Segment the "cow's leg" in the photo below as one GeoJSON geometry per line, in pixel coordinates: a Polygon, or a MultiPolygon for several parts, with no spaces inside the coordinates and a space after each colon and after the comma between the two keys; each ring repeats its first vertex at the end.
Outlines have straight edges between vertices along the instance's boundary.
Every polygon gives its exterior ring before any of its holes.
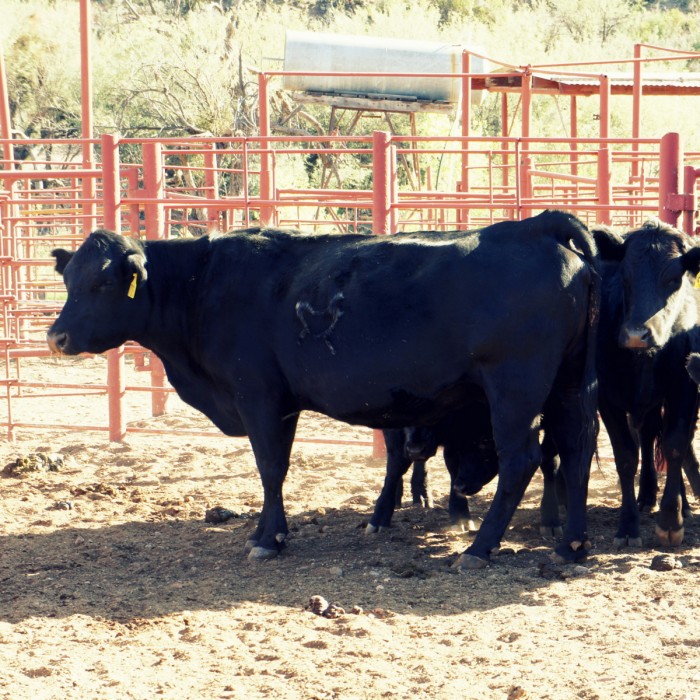
{"type": "Polygon", "coordinates": [[[449,519],[451,527],[463,531],[474,531],[476,528],[470,512],[468,500],[467,496],[459,492],[455,487],[455,483],[459,476],[460,464],[460,460],[471,459],[468,453],[454,448],[448,444],[444,447],[443,454],[446,466],[450,475],[450,490],[448,498],[448,509],[449,519]]]}
{"type": "Polygon", "coordinates": [[[276,556],[284,546],[289,531],[284,510],[282,490],[287,471],[298,418],[298,414],[294,413],[283,418],[279,414],[257,417],[243,416],[262,482],[264,495],[263,507],[256,530],[246,543],[245,549],[249,558],[254,560],[267,559],[276,556]]]}
{"type": "Polygon", "coordinates": [[[559,510],[560,502],[558,490],[562,478],[559,472],[560,459],[555,445],[551,435],[551,430],[545,429],[542,444],[542,461],[541,470],[543,477],[543,493],[540,505],[540,532],[543,537],[555,537],[560,538],[564,535],[559,510]]]}
{"type": "Polygon", "coordinates": [[[700,466],[693,449],[692,440],[687,454],[683,462],[683,470],[695,497],[700,499],[700,466]]]}
{"type": "Polygon", "coordinates": [[[656,505],[658,489],[658,484],[655,453],[656,442],[661,433],[661,412],[653,409],[644,419],[640,432],[640,442],[641,462],[638,497],[637,501],[640,512],[651,511],[656,505]]]}
{"type": "Polygon", "coordinates": [[[459,568],[480,568],[487,565],[491,551],[498,548],[506,528],[522,498],[528,484],[541,461],[541,450],[538,437],[537,421],[543,403],[516,401],[515,396],[522,396],[523,387],[516,384],[522,371],[513,376],[503,377],[499,385],[507,387],[505,391],[497,391],[486,389],[492,416],[493,435],[499,459],[499,480],[494,499],[479,529],[473,542],[454,564],[459,568]]]}
{"type": "MultiPolygon", "coordinates": [[[[411,479],[411,487],[412,501],[414,505],[420,505],[427,508],[433,508],[433,500],[430,488],[427,466],[427,460],[417,459],[413,463],[413,467],[411,479]]],[[[397,507],[401,503],[397,501],[397,507]]]]}
{"type": "Polygon", "coordinates": [[[384,437],[387,450],[387,456],[386,473],[383,487],[375,506],[374,512],[366,529],[366,533],[373,534],[377,532],[382,528],[390,526],[393,513],[397,504],[397,491],[405,474],[413,461],[405,455],[404,447],[405,442],[403,429],[384,430],[384,437]]]}
{"type": "Polygon", "coordinates": [[[690,518],[692,515],[692,510],[690,505],[687,499],[687,495],[685,485],[681,473],[680,482],[681,510],[683,518],[690,518]]]}
{"type": "Polygon", "coordinates": [[[628,424],[626,413],[618,408],[611,405],[601,397],[600,404],[600,412],[611,442],[621,490],[621,503],[619,523],[617,532],[614,538],[614,546],[621,547],[628,545],[638,547],[642,547],[639,512],[635,495],[635,479],[639,457],[639,449],[638,444],[628,424]]]}
{"type": "MultiPolygon", "coordinates": [[[[566,499],[567,503],[566,520],[562,541],[555,549],[556,557],[565,562],[579,561],[585,557],[590,546],[587,531],[587,499],[591,460],[593,456],[598,428],[595,413],[588,415],[584,409],[584,403],[579,391],[557,391],[550,398],[545,409],[546,421],[546,431],[551,432],[552,440],[560,459],[560,469],[566,485],[566,499]]],[[[551,451],[553,447],[546,447],[551,451]]]]}
{"type": "Polygon", "coordinates": [[[656,535],[662,545],[677,546],[682,543],[684,534],[682,507],[682,464],[690,449],[697,415],[697,388],[684,385],[674,396],[674,400],[667,403],[664,408],[662,443],[663,452],[667,467],[666,481],[656,520],[656,535]]]}
{"type": "Polygon", "coordinates": [[[472,532],[476,530],[476,526],[470,512],[468,498],[451,488],[448,499],[448,507],[449,519],[451,527],[459,531],[472,532]]]}
{"type": "MultiPolygon", "coordinates": [[[[493,501],[476,535],[474,542],[465,551],[457,561],[456,566],[462,568],[480,568],[488,564],[490,552],[498,548],[506,528],[523,496],[526,488],[541,460],[541,454],[537,431],[533,425],[525,439],[517,442],[511,440],[512,446],[499,447],[499,460],[500,464],[498,484],[493,501]]],[[[494,437],[497,431],[494,425],[494,437]]],[[[495,444],[499,445],[498,437],[495,444]]]]}

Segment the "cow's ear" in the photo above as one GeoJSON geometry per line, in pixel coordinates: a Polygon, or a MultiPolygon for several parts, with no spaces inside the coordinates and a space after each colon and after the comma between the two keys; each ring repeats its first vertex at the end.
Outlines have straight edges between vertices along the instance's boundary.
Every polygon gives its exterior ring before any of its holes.
{"type": "Polygon", "coordinates": [[[142,252],[134,251],[126,255],[126,269],[129,281],[128,297],[134,298],[137,289],[141,284],[147,280],[146,259],[142,252]]]}
{"type": "Polygon", "coordinates": [[[691,247],[682,257],[682,263],[685,270],[693,274],[698,275],[700,272],[700,246],[691,247]]]}
{"type": "Polygon", "coordinates": [[[610,228],[603,226],[594,226],[591,230],[599,252],[601,259],[608,261],[621,261],[624,256],[624,239],[618,234],[610,228]]]}
{"type": "Polygon", "coordinates": [[[56,260],[55,270],[62,275],[64,271],[66,266],[72,257],[74,253],[63,249],[54,249],[51,253],[56,260]]]}

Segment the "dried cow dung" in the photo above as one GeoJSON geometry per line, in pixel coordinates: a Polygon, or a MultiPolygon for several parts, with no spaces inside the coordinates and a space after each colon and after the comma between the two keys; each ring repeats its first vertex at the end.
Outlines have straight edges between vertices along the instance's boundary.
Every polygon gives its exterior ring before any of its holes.
{"type": "Polygon", "coordinates": [[[206,510],[205,517],[205,522],[215,524],[224,522],[232,518],[240,517],[237,513],[219,506],[206,510]]]}
{"type": "Polygon", "coordinates": [[[9,463],[4,467],[3,472],[6,476],[20,477],[35,472],[58,472],[64,465],[64,458],[61,454],[33,453],[23,456],[17,457],[14,462],[9,463]]]}

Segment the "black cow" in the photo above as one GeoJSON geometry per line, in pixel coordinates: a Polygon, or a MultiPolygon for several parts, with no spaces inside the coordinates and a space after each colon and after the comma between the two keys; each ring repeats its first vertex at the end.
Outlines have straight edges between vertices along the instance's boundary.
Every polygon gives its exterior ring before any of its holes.
{"type": "Polygon", "coordinates": [[[651,445],[660,428],[661,448],[667,467],[667,477],[657,516],[656,534],[663,545],[678,545],[683,539],[683,522],[681,502],[682,464],[692,447],[692,439],[697,413],[697,390],[685,370],[685,360],[690,351],[689,329],[696,324],[696,311],[690,279],[700,268],[700,249],[693,247],[688,237],[670,226],[659,222],[651,222],[621,238],[608,229],[596,229],[594,233],[603,263],[603,293],[597,359],[600,388],[600,413],[610,438],[620,480],[622,500],[619,526],[615,538],[616,545],[641,545],[638,504],[635,499],[634,484],[641,440],[647,465],[641,483],[640,504],[655,500],[656,483],[648,481],[653,473],[651,445]]]}
{"type": "Polygon", "coordinates": [[[484,484],[491,480],[498,470],[498,462],[492,432],[488,406],[480,402],[474,402],[470,407],[444,418],[435,426],[417,427],[383,431],[387,450],[386,475],[384,485],[367,528],[367,533],[374,533],[390,525],[395,506],[400,506],[399,494],[401,490],[402,477],[413,463],[414,469],[411,479],[411,486],[414,504],[427,497],[428,485],[419,480],[428,478],[425,462],[436,454],[439,446],[444,446],[444,460],[450,474],[450,488],[448,498],[449,519],[452,525],[470,530],[474,528],[467,498],[458,482],[460,461],[474,461],[479,473],[485,479],[484,484]]]}
{"type": "Polygon", "coordinates": [[[569,490],[568,528],[557,552],[569,561],[582,557],[586,548],[586,488],[596,433],[594,340],[598,298],[595,245],[587,229],[575,217],[561,212],[546,212],[525,221],[500,223],[470,234],[312,235],[268,229],[239,231],[222,237],[166,241],[138,241],[103,231],[92,233],[75,253],[60,249],[53,252],[67,288],[67,301],[47,336],[51,350],[68,354],[106,351],[131,339],[152,350],[162,359],[169,379],[182,399],[204,413],[227,435],[248,435],[262,479],[264,499],[260,520],[247,545],[251,559],[276,556],[288,534],[282,492],[299,413],[308,408],[349,423],[385,428],[434,423],[467,403],[475,390],[485,392],[491,407],[493,433],[499,456],[500,484],[483,524],[461,561],[466,565],[485,566],[491,550],[497,546],[540,459],[536,422],[547,396],[557,405],[555,431],[569,490]]]}
{"type": "MultiPolygon", "coordinates": [[[[444,459],[450,475],[450,489],[448,499],[448,509],[450,524],[471,531],[474,527],[467,497],[477,493],[498,474],[498,461],[488,405],[483,401],[475,401],[466,408],[440,421],[436,426],[383,431],[388,453],[384,485],[367,528],[369,534],[390,526],[395,504],[399,508],[402,478],[412,463],[415,467],[410,481],[415,503],[422,503],[427,489],[420,479],[427,478],[426,460],[435,455],[439,446],[444,446],[444,459]]],[[[545,432],[542,442],[542,455],[543,493],[540,505],[541,534],[546,537],[559,537],[563,535],[559,506],[566,503],[566,496],[559,469],[559,458],[549,433],[545,432]]]]}

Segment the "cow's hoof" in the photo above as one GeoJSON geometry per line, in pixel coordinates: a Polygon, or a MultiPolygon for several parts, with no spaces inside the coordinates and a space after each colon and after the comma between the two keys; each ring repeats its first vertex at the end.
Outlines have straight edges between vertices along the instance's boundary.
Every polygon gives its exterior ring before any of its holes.
{"type": "Polygon", "coordinates": [[[455,562],[451,567],[460,570],[472,570],[483,569],[489,565],[489,561],[471,554],[463,553],[455,562]]]}
{"type": "Polygon", "coordinates": [[[639,548],[643,547],[642,538],[638,536],[637,537],[627,536],[622,537],[616,536],[613,541],[613,546],[618,549],[622,549],[629,546],[630,547],[639,548]]]}
{"type": "Polygon", "coordinates": [[[431,496],[420,495],[418,496],[414,496],[412,502],[412,506],[419,508],[432,509],[434,506],[434,502],[431,496]]]}
{"type": "Polygon", "coordinates": [[[370,523],[368,523],[365,528],[365,534],[370,535],[379,533],[382,529],[382,527],[380,526],[376,526],[370,523]]]}
{"type": "Polygon", "coordinates": [[[473,519],[469,518],[470,519],[461,519],[446,526],[445,525],[444,531],[454,533],[475,533],[479,530],[478,526],[473,519]]]}
{"type": "Polygon", "coordinates": [[[658,525],[655,528],[656,535],[661,545],[666,546],[677,547],[683,542],[684,534],[684,526],[677,530],[665,530],[658,525]]]}
{"type": "Polygon", "coordinates": [[[563,539],[563,528],[560,526],[554,526],[540,525],[540,535],[544,538],[550,539],[548,538],[563,539]]]}
{"type": "Polygon", "coordinates": [[[554,563],[561,564],[577,563],[585,559],[593,544],[588,540],[583,541],[573,541],[570,543],[561,543],[550,556],[554,563]]]}
{"type": "Polygon", "coordinates": [[[252,547],[248,554],[248,559],[252,561],[260,561],[274,558],[274,557],[278,556],[279,552],[277,549],[268,549],[257,545],[252,547]]]}
{"type": "Polygon", "coordinates": [[[257,540],[252,539],[248,539],[245,544],[244,547],[244,554],[249,554],[253,548],[257,546],[257,540]]]}

